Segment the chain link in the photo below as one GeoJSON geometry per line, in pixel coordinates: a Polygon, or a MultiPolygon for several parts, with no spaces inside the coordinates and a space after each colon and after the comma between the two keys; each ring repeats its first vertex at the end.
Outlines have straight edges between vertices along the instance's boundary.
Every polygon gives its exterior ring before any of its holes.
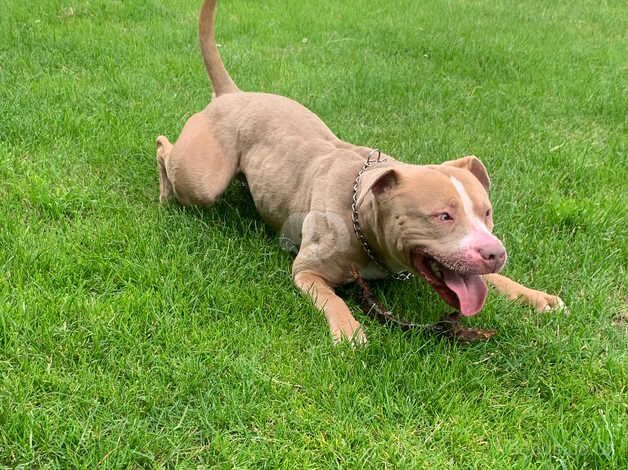
{"type": "Polygon", "coordinates": [[[381,153],[379,149],[373,149],[368,155],[362,167],[357,175],[353,186],[352,205],[352,221],[355,234],[363,249],[373,263],[377,265],[381,270],[390,273],[394,280],[406,281],[413,277],[413,273],[406,271],[392,272],[389,268],[379,261],[370,248],[367,240],[361,229],[358,212],[357,204],[360,182],[363,173],[370,167],[383,161],[381,157],[381,153]],[[377,158],[371,157],[377,152],[377,158]]]}

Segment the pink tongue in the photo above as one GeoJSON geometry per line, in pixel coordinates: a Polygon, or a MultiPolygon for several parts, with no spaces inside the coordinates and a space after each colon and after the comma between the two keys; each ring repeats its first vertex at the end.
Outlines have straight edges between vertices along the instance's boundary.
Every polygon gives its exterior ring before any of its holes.
{"type": "Polygon", "coordinates": [[[465,316],[472,316],[479,312],[482,308],[488,292],[488,290],[480,275],[471,275],[463,276],[452,271],[445,269],[443,271],[443,279],[448,288],[452,290],[457,295],[460,306],[460,313],[465,316]]]}

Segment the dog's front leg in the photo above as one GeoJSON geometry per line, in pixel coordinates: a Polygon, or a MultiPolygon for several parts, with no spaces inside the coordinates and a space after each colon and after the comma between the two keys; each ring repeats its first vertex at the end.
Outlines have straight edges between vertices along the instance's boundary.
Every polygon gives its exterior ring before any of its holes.
{"type": "Polygon", "coordinates": [[[343,340],[348,340],[357,344],[361,344],[366,343],[366,337],[359,322],[355,320],[350,310],[343,300],[336,294],[334,290],[324,278],[318,274],[310,271],[302,271],[294,274],[294,282],[299,289],[310,296],[317,308],[323,312],[327,320],[334,343],[337,343],[343,340]]]}
{"type": "Polygon", "coordinates": [[[518,299],[532,306],[539,312],[564,308],[565,304],[560,297],[526,287],[500,274],[487,274],[484,277],[488,283],[492,285],[500,294],[505,295],[512,300],[518,299]]]}

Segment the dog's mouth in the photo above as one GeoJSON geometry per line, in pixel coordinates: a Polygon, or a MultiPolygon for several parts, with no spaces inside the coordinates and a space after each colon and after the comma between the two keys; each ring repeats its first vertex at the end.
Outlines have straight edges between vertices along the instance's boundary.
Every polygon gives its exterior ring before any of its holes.
{"type": "Polygon", "coordinates": [[[469,316],[477,314],[483,307],[488,291],[487,287],[479,274],[466,274],[451,269],[439,262],[433,257],[418,249],[414,249],[411,254],[411,259],[414,269],[421,274],[447,304],[459,310],[462,315],[469,316]]]}

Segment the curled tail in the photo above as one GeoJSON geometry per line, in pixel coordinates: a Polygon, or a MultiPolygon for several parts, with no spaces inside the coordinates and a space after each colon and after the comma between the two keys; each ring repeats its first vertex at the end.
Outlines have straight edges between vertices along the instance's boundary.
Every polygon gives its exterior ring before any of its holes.
{"type": "Polygon", "coordinates": [[[217,96],[228,93],[238,92],[239,90],[233,81],[224,66],[217,48],[214,36],[214,17],[217,0],[205,0],[201,8],[199,18],[199,39],[204,62],[215,94],[217,96]]]}

